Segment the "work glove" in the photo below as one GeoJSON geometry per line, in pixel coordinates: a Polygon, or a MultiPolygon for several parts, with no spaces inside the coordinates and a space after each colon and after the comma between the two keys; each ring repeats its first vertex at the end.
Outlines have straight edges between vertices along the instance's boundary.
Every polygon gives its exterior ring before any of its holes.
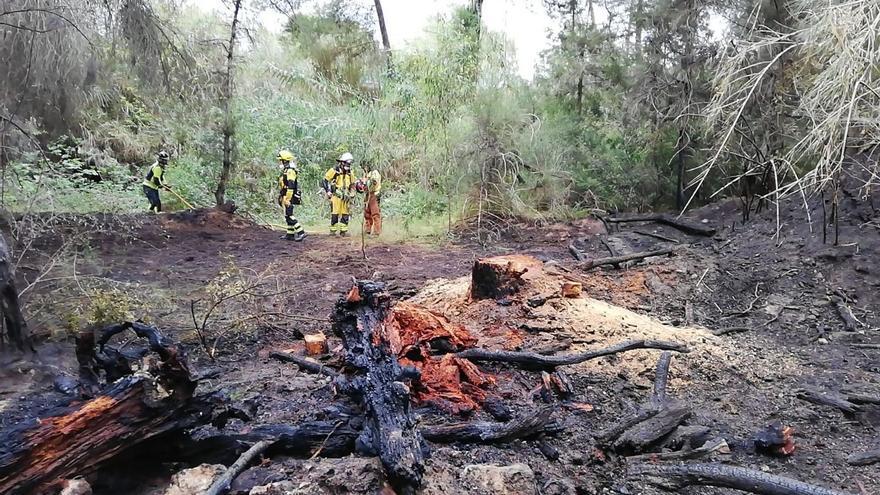
{"type": "Polygon", "coordinates": [[[282,206],[286,207],[290,206],[291,202],[290,198],[286,196],[284,197],[283,197],[281,202],[282,206]]]}

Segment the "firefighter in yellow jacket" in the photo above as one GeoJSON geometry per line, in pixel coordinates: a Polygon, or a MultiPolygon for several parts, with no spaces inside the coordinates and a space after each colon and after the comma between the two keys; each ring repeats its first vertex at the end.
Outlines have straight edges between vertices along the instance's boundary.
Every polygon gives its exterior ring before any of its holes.
{"type": "Polygon", "coordinates": [[[142,189],[150,204],[149,210],[155,213],[161,213],[162,207],[159,192],[160,189],[170,189],[170,185],[165,180],[165,172],[169,162],[169,156],[167,152],[163,150],[157,154],[157,160],[151,166],[142,184],[142,189]]]}
{"type": "Polygon", "coordinates": [[[352,173],[353,156],[349,153],[345,153],[338,158],[335,166],[327,171],[322,182],[324,191],[331,204],[331,225],[330,229],[331,235],[338,233],[342,236],[348,235],[350,215],[350,204],[354,194],[355,180],[352,173]]]}
{"type": "Polygon", "coordinates": [[[295,159],[292,153],[287,150],[281,150],[278,154],[279,167],[281,172],[278,179],[279,193],[278,200],[279,205],[284,208],[286,225],[287,229],[285,239],[299,242],[303,241],[306,235],[302,226],[294,216],[294,206],[301,204],[301,192],[298,186],[298,177],[295,159]]]}

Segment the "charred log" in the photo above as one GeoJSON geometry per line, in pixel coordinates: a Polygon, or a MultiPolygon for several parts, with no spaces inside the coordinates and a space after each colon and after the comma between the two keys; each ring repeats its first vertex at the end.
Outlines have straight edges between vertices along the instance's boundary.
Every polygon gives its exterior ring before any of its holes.
{"type": "Polygon", "coordinates": [[[482,443],[507,442],[514,440],[534,437],[544,432],[551,420],[551,416],[554,408],[546,407],[532,414],[523,416],[506,423],[480,422],[467,422],[438,426],[425,427],[421,430],[424,438],[435,443],[476,442],[482,443]]]}
{"type": "Polygon", "coordinates": [[[590,270],[597,267],[607,265],[618,265],[625,262],[639,260],[651,257],[667,255],[676,251],[676,247],[671,247],[652,251],[633,253],[619,256],[600,258],[589,259],[577,265],[581,270],[590,270]]]}
{"type": "MultiPolygon", "coordinates": [[[[5,338],[20,351],[34,351],[30,334],[27,323],[23,315],[15,283],[10,251],[4,236],[0,234],[0,310],[2,310],[5,333],[5,338]]],[[[0,337],[4,337],[1,332],[0,337]]]]}
{"type": "Polygon", "coordinates": [[[648,419],[635,425],[623,433],[613,444],[615,451],[623,453],[639,453],[644,452],[668,435],[691,415],[691,410],[683,406],[671,406],[662,410],[648,419]]]}
{"type": "Polygon", "coordinates": [[[740,467],[720,464],[650,464],[646,463],[630,466],[627,473],[668,489],[679,490],[687,486],[710,486],[728,488],[763,495],[847,495],[846,493],[763,472],[740,467]]]}
{"type": "Polygon", "coordinates": [[[108,378],[133,367],[121,351],[105,346],[110,337],[126,329],[131,329],[149,341],[147,349],[158,356],[144,354],[139,363],[139,374],[121,377],[97,393],[93,398],[44,414],[39,418],[1,434],[0,461],[0,493],[31,493],[48,491],[55,481],[90,473],[112,458],[150,439],[212,421],[222,423],[225,419],[218,408],[222,401],[218,396],[192,397],[197,382],[191,377],[183,350],[168,341],[154,328],[136,323],[125,323],[81,334],[77,349],[80,367],[89,379],[95,379],[102,370],[108,378]]]}
{"type": "Polygon", "coordinates": [[[457,353],[456,357],[469,359],[475,361],[503,362],[517,365],[531,369],[553,369],[559,366],[578,364],[589,360],[622,352],[639,349],[658,349],[685,353],[690,351],[685,345],[673,342],[649,340],[635,340],[623,342],[607,348],[575,354],[553,355],[545,355],[529,352],[499,351],[477,348],[470,349],[457,353]]]}
{"type": "Polygon", "coordinates": [[[268,356],[274,359],[285,362],[289,362],[297,365],[302,370],[311,373],[325,375],[331,377],[335,377],[339,375],[337,371],[312,359],[302,356],[298,356],[290,353],[280,352],[273,352],[268,356]]]}
{"type": "Polygon", "coordinates": [[[333,320],[333,331],[342,341],[345,351],[345,365],[353,372],[343,390],[363,405],[366,417],[364,430],[358,440],[358,450],[379,456],[391,482],[400,492],[411,493],[420,485],[424,471],[424,443],[410,407],[410,389],[404,382],[406,378],[411,378],[414,370],[402,368],[395,354],[385,321],[390,309],[390,297],[381,283],[363,281],[356,284],[347,296],[336,304],[333,320]]]}
{"type": "Polygon", "coordinates": [[[715,235],[717,229],[710,227],[701,225],[683,219],[679,219],[669,214],[656,214],[651,214],[631,215],[623,217],[608,217],[604,219],[609,223],[644,222],[653,222],[667,225],[688,234],[709,237],[715,235]]]}

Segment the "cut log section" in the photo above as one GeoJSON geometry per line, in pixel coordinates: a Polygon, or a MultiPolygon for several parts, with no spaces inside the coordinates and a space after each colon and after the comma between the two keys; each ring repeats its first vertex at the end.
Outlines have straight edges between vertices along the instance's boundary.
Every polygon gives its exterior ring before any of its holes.
{"type": "Polygon", "coordinates": [[[20,351],[34,351],[28,326],[22,312],[15,283],[15,279],[11,260],[10,251],[4,236],[0,233],[0,309],[3,315],[4,323],[4,328],[0,329],[0,344],[4,337],[20,351]]]}
{"type": "Polygon", "coordinates": [[[457,353],[457,357],[477,361],[502,362],[513,364],[532,369],[552,369],[560,366],[578,364],[593,359],[622,352],[639,349],[657,349],[688,353],[688,348],[683,344],[673,342],[649,340],[634,340],[624,342],[607,348],[580,353],[559,355],[545,355],[529,352],[499,351],[477,348],[470,349],[457,353]]]}
{"type": "Polygon", "coordinates": [[[304,335],[306,354],[310,356],[320,356],[328,353],[328,345],[326,337],[323,333],[304,335]]]}
{"type": "Polygon", "coordinates": [[[358,447],[362,452],[379,456],[390,482],[400,493],[413,493],[420,486],[424,472],[424,443],[410,408],[410,389],[403,381],[419,371],[401,367],[391,345],[400,336],[389,336],[385,322],[390,309],[390,297],[382,283],[363,281],[357,283],[346,297],[337,302],[333,318],[333,331],[342,341],[345,351],[345,363],[354,373],[342,390],[361,403],[366,414],[364,430],[358,440],[358,447]]]}
{"type": "Polygon", "coordinates": [[[573,282],[567,281],[562,284],[561,292],[562,296],[568,298],[577,298],[581,296],[582,290],[582,284],[578,282],[573,282]]]}
{"type": "Polygon", "coordinates": [[[0,435],[0,493],[15,494],[48,492],[57,481],[91,473],[106,461],[148,440],[173,431],[180,431],[218,419],[215,410],[219,402],[214,396],[192,399],[197,382],[191,377],[183,351],[168,341],[154,328],[137,323],[125,323],[81,334],[77,346],[77,355],[86,378],[93,380],[100,369],[109,378],[132,366],[122,352],[105,345],[110,337],[129,328],[149,341],[149,349],[159,357],[149,354],[139,361],[139,374],[118,378],[90,399],[48,413],[35,420],[0,435]],[[110,356],[122,360],[108,360],[110,356]]]}
{"type": "Polygon", "coordinates": [[[472,299],[476,300],[483,299],[498,299],[515,294],[526,283],[522,278],[527,271],[541,267],[542,263],[535,258],[523,255],[509,255],[478,259],[473,265],[470,292],[472,299]]]}
{"type": "Polygon", "coordinates": [[[682,219],[669,214],[659,214],[656,213],[652,214],[631,215],[620,217],[608,217],[604,219],[609,223],[646,222],[652,222],[664,224],[688,234],[709,237],[715,235],[716,229],[712,227],[706,226],[682,219]]]}
{"type": "Polygon", "coordinates": [[[589,259],[577,265],[577,267],[583,270],[590,270],[597,267],[607,265],[617,265],[629,261],[639,260],[651,257],[667,255],[676,251],[677,247],[670,247],[657,250],[630,254],[612,257],[589,259]]]}
{"type": "Polygon", "coordinates": [[[761,495],[850,495],[846,493],[755,470],[735,466],[720,464],[655,464],[646,463],[633,465],[628,468],[628,474],[648,481],[666,489],[679,490],[687,486],[710,486],[728,488],[761,495]]]}

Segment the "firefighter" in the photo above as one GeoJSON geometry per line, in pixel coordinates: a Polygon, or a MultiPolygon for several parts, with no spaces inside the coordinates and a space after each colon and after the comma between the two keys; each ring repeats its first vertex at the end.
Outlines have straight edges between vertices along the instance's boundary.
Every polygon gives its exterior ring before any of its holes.
{"type": "Polygon", "coordinates": [[[322,187],[331,205],[331,223],[330,232],[332,236],[338,233],[342,236],[347,236],[348,232],[350,216],[350,204],[354,191],[355,183],[351,169],[353,161],[353,157],[351,153],[346,152],[338,158],[335,166],[327,171],[322,182],[322,187]]]}
{"type": "Polygon", "coordinates": [[[296,162],[292,153],[287,150],[281,150],[278,154],[277,158],[279,162],[280,174],[278,179],[279,191],[278,202],[284,209],[287,229],[285,239],[300,242],[304,240],[306,234],[303,228],[293,214],[295,205],[301,205],[301,192],[298,187],[298,179],[296,162]]]}
{"type": "Polygon", "coordinates": [[[164,174],[169,161],[169,156],[167,152],[163,150],[158,152],[157,159],[150,168],[142,184],[144,193],[150,204],[150,211],[157,213],[161,213],[162,207],[159,192],[160,188],[170,189],[170,184],[166,183],[164,174]]]}
{"type": "Polygon", "coordinates": [[[381,189],[382,189],[381,175],[377,169],[371,166],[368,162],[364,162],[364,168],[366,175],[358,181],[357,189],[361,192],[366,192],[364,212],[364,226],[366,235],[373,236],[371,235],[379,236],[381,232],[381,223],[382,225],[380,206],[381,189]]]}

